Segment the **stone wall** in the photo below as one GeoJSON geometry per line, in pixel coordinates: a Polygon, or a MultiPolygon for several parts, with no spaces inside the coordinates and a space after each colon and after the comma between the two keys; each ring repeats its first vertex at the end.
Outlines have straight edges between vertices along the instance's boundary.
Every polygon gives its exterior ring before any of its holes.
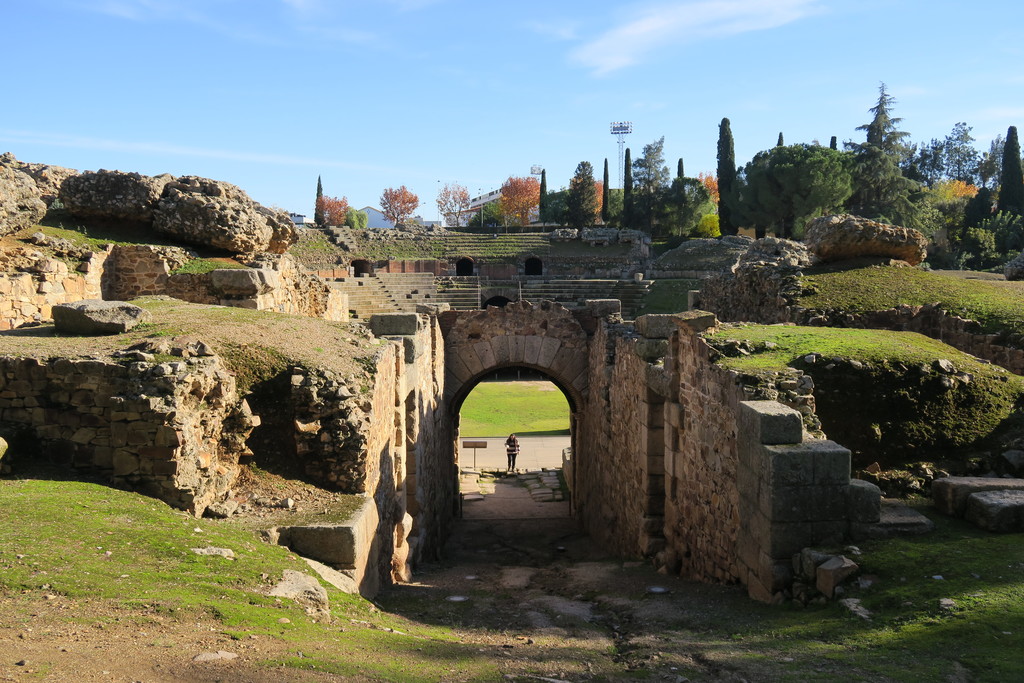
{"type": "Polygon", "coordinates": [[[849,534],[852,525],[876,522],[880,496],[877,488],[850,480],[850,452],[832,442],[810,437],[803,428],[805,420],[815,425],[810,387],[789,376],[748,387],[739,375],[713,363],[719,352],[707,344],[700,332],[717,324],[715,317],[701,311],[681,314],[640,316],[632,326],[606,318],[591,340],[589,395],[576,427],[578,434],[573,460],[574,509],[595,541],[622,555],[651,557],[668,573],[707,582],[744,584],[753,598],[775,600],[793,578],[787,572],[793,552],[814,544],[839,542],[849,534]],[[800,412],[775,401],[748,401],[749,397],[769,393],[793,399],[800,412]]]}
{"type": "Polygon", "coordinates": [[[102,297],[102,282],[105,261],[109,258],[109,251],[91,252],[82,261],[69,264],[62,259],[46,257],[39,252],[25,250],[23,256],[19,258],[19,254],[7,252],[7,259],[15,263],[5,265],[0,275],[0,330],[14,329],[27,323],[40,322],[52,318],[52,306],[85,299],[98,299],[102,297]]]}
{"type": "Polygon", "coordinates": [[[194,303],[223,305],[304,315],[338,321],[348,320],[347,295],[330,287],[315,275],[304,272],[289,255],[265,255],[251,262],[248,269],[219,270],[203,274],[172,274],[173,270],[190,260],[188,252],[180,248],[145,245],[117,245],[100,252],[89,252],[79,261],[45,257],[41,252],[23,249],[5,254],[8,263],[0,264],[6,272],[0,273],[0,329],[12,329],[28,323],[50,320],[52,306],[87,299],[128,300],[144,296],[165,295],[194,303]]]}
{"type": "Polygon", "coordinates": [[[197,515],[227,491],[237,475],[238,458],[244,451],[244,441],[253,425],[247,405],[236,396],[234,379],[217,357],[200,355],[196,346],[175,349],[179,359],[161,363],[140,353],[104,360],[51,359],[43,361],[30,358],[0,357],[0,423],[40,444],[35,456],[71,464],[75,467],[109,472],[115,481],[137,488],[197,515]]]}

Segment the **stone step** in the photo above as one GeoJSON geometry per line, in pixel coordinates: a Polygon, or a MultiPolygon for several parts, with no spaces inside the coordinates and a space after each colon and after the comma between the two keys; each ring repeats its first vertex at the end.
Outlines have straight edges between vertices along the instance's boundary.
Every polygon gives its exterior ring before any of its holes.
{"type": "Polygon", "coordinates": [[[981,528],[994,532],[1015,532],[1024,531],[1024,490],[993,490],[976,492],[969,495],[966,504],[965,518],[981,528]]]}
{"type": "Polygon", "coordinates": [[[880,519],[878,523],[870,524],[851,524],[851,536],[854,540],[871,539],[882,539],[905,535],[918,535],[928,533],[934,529],[934,523],[922,514],[896,500],[883,498],[881,502],[880,519]]]}
{"type": "Polygon", "coordinates": [[[990,477],[949,477],[933,480],[932,485],[932,492],[933,504],[937,509],[946,514],[959,517],[963,517],[966,511],[968,499],[972,494],[985,491],[1002,490],[1024,490],[1024,479],[990,477]]]}

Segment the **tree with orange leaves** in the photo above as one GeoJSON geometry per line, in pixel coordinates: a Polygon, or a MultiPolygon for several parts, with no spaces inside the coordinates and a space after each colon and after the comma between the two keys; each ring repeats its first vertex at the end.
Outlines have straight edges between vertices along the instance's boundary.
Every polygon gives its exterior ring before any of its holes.
{"type": "Polygon", "coordinates": [[[468,211],[470,204],[470,197],[467,187],[456,183],[445,185],[440,191],[436,201],[440,214],[444,216],[447,227],[456,227],[460,225],[463,217],[468,211]]]}
{"type": "Polygon", "coordinates": [[[346,216],[349,209],[349,204],[346,197],[341,198],[326,196],[319,196],[316,201],[316,215],[323,216],[323,225],[328,226],[338,226],[346,224],[346,216]]]}
{"type": "Polygon", "coordinates": [[[718,183],[718,178],[710,173],[706,174],[702,172],[698,174],[698,179],[708,191],[711,200],[717,207],[720,197],[718,183]]]}
{"type": "Polygon", "coordinates": [[[382,213],[387,220],[396,226],[408,220],[420,203],[418,196],[402,185],[398,188],[386,188],[382,193],[380,200],[382,213]]]}
{"type": "Polygon", "coordinates": [[[501,210],[516,225],[524,226],[530,224],[532,211],[539,206],[540,196],[540,184],[536,177],[509,177],[501,187],[501,210]]]}

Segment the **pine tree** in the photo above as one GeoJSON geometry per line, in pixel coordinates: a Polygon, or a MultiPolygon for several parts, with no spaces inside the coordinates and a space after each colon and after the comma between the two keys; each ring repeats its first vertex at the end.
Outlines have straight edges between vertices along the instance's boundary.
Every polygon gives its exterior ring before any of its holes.
{"type": "Polygon", "coordinates": [[[542,169],[541,174],[538,209],[538,216],[541,223],[547,222],[548,218],[547,213],[548,213],[547,192],[546,169],[542,169]]]}
{"type": "Polygon", "coordinates": [[[899,162],[905,154],[906,149],[902,140],[909,135],[906,131],[898,131],[897,126],[903,119],[891,116],[891,108],[896,102],[895,98],[887,93],[885,83],[881,83],[879,89],[879,97],[876,105],[868,110],[874,115],[871,122],[857,127],[857,129],[866,131],[866,144],[882,149],[886,154],[896,156],[899,162]]]}
{"type": "Polygon", "coordinates": [[[567,221],[570,227],[580,229],[593,225],[598,213],[598,199],[593,174],[592,164],[586,161],[581,161],[578,166],[570,184],[566,200],[567,210],[567,221]]]}
{"type": "Polygon", "coordinates": [[[317,226],[324,227],[326,218],[321,204],[323,195],[323,191],[321,178],[318,174],[318,177],[314,215],[314,221],[317,226]]]}
{"type": "Polygon", "coordinates": [[[1010,126],[1007,132],[1006,140],[1003,147],[1002,170],[1000,177],[1000,186],[997,211],[1002,212],[1024,213],[1024,170],[1021,163],[1021,151],[1016,126],[1010,126]]]}
{"type": "Polygon", "coordinates": [[[784,145],[784,137],[782,132],[780,131],[777,142],[777,147],[783,147],[784,145]]]}
{"type": "Polygon", "coordinates": [[[830,144],[829,145],[830,149],[836,150],[837,148],[837,137],[833,135],[830,140],[830,144]]]}
{"type": "Polygon", "coordinates": [[[603,176],[602,203],[601,206],[601,218],[603,223],[607,224],[609,221],[610,189],[609,166],[607,157],[604,159],[603,176]]]}
{"type": "Polygon", "coordinates": [[[630,148],[625,148],[624,161],[623,211],[622,227],[631,228],[633,220],[633,184],[631,154],[630,148]]]}
{"type": "Polygon", "coordinates": [[[722,235],[736,235],[739,227],[734,223],[733,212],[735,201],[736,179],[737,171],[735,161],[734,145],[729,118],[723,118],[720,125],[717,155],[718,164],[717,168],[718,184],[720,196],[719,207],[719,227],[722,235]]]}
{"type": "Polygon", "coordinates": [[[679,157],[677,164],[677,173],[676,177],[681,178],[685,177],[684,170],[684,165],[683,158],[679,157]]]}

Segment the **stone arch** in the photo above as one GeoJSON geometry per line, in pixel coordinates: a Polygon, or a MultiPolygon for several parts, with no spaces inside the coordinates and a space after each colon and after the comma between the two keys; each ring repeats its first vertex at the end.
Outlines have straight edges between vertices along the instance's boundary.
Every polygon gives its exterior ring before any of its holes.
{"type": "Polygon", "coordinates": [[[351,262],[352,274],[356,277],[373,275],[373,266],[371,262],[365,259],[356,259],[351,262]]]}
{"type": "Polygon", "coordinates": [[[509,303],[506,307],[475,311],[458,311],[454,321],[445,333],[445,396],[452,406],[455,398],[468,393],[467,385],[476,383],[479,379],[495,369],[519,366],[540,370],[564,390],[572,405],[581,407],[586,395],[588,380],[588,335],[572,312],[556,302],[543,301],[536,305],[523,301],[509,303]]]}
{"type": "Polygon", "coordinates": [[[455,273],[456,276],[473,276],[475,273],[475,264],[473,259],[469,257],[462,257],[456,261],[455,268],[456,272],[455,273]]]}
{"type": "Polygon", "coordinates": [[[539,258],[534,256],[526,259],[524,263],[524,275],[529,276],[539,276],[543,275],[543,261],[539,258]]]}
{"type": "Polygon", "coordinates": [[[494,295],[489,298],[483,303],[482,308],[485,309],[491,306],[498,307],[503,307],[512,302],[508,297],[501,295],[494,295]]]}

